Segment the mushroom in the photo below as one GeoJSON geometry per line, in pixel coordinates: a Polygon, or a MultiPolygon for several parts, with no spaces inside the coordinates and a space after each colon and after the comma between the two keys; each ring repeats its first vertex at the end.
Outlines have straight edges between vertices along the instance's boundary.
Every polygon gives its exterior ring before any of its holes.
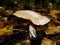
{"type": "Polygon", "coordinates": [[[45,16],[43,16],[39,14],[36,12],[29,10],[19,10],[21,11],[17,11],[13,14],[16,16],[20,18],[28,19],[28,20],[32,21],[33,24],[38,25],[45,25],[46,24],[51,20],[45,16]]]}
{"type": "MultiPolygon", "coordinates": [[[[20,18],[22,18],[30,20],[33,24],[38,25],[45,25],[46,24],[51,20],[45,16],[43,16],[39,14],[36,12],[29,10],[19,10],[21,11],[17,11],[13,14],[16,16],[20,18]]],[[[30,34],[29,32],[30,36],[31,38],[33,36],[35,39],[36,37],[36,31],[32,25],[30,25],[29,28],[30,34]]]]}

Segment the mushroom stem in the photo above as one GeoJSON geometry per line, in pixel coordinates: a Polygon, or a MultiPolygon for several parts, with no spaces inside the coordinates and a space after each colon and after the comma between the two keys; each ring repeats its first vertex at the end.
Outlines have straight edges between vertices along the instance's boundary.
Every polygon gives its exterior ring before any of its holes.
{"type": "Polygon", "coordinates": [[[29,32],[30,38],[34,37],[35,39],[37,35],[36,36],[36,31],[32,25],[30,25],[29,28],[29,32]]]}

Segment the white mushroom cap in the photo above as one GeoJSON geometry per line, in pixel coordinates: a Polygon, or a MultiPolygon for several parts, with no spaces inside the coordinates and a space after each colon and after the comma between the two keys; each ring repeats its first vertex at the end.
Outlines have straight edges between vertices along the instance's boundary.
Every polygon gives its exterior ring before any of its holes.
{"type": "Polygon", "coordinates": [[[45,25],[46,24],[51,20],[45,16],[43,16],[33,11],[29,10],[19,10],[21,11],[17,11],[13,14],[16,16],[20,18],[22,18],[27,19],[32,21],[32,23],[34,23],[36,25],[45,25]]]}

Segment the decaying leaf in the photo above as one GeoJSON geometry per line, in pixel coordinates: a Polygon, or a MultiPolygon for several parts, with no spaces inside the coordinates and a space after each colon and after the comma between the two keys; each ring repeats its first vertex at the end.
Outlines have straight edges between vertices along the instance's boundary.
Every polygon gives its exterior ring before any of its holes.
{"type": "Polygon", "coordinates": [[[13,32],[13,27],[8,25],[7,26],[0,29],[0,36],[6,34],[7,35],[11,35],[13,32]]]}
{"type": "Polygon", "coordinates": [[[12,15],[13,14],[13,10],[7,10],[3,13],[5,13],[5,15],[9,16],[7,15],[12,15]]]}
{"type": "Polygon", "coordinates": [[[59,13],[60,13],[60,10],[51,10],[50,12],[50,16],[54,18],[55,19],[57,19],[58,18],[56,14],[59,13]]]}
{"type": "Polygon", "coordinates": [[[23,40],[15,44],[16,45],[30,45],[30,40],[28,39],[24,40],[23,40]]]}
{"type": "Polygon", "coordinates": [[[45,37],[42,41],[42,44],[40,45],[54,45],[54,42],[51,40],[45,37]]]}
{"type": "Polygon", "coordinates": [[[53,26],[49,27],[46,31],[46,34],[55,34],[60,33],[60,26],[53,26]]]}

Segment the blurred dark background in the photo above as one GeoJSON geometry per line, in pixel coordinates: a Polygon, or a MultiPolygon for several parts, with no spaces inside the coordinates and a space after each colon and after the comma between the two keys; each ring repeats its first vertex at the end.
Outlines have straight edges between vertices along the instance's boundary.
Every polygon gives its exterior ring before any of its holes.
{"type": "Polygon", "coordinates": [[[17,7],[21,6],[20,9],[25,9],[38,8],[42,8],[40,7],[44,8],[47,8],[48,4],[51,3],[53,4],[53,9],[58,9],[59,11],[60,7],[60,0],[0,0],[0,6],[6,7],[10,6],[15,7],[13,6],[17,7]]]}

